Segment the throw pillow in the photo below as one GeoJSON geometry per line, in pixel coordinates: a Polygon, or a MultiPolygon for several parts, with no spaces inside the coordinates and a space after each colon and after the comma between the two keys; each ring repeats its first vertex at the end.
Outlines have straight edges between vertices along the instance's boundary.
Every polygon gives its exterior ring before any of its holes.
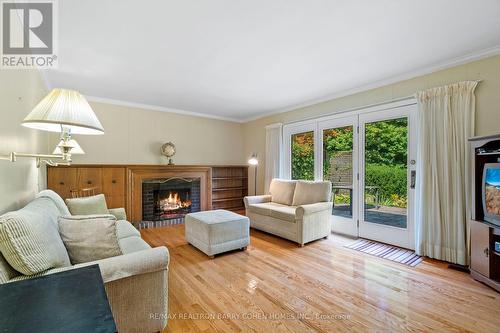
{"type": "Polygon", "coordinates": [[[272,202],[287,205],[292,205],[292,202],[296,185],[296,181],[292,180],[273,179],[271,182],[269,191],[272,197],[272,202]]]}
{"type": "Polygon", "coordinates": [[[66,199],[66,203],[72,215],[80,215],[103,214],[109,214],[104,194],[100,194],[94,196],[79,198],[66,199]]]}
{"type": "Polygon", "coordinates": [[[0,250],[6,261],[17,271],[25,275],[31,275],[39,273],[52,268],[64,267],[70,265],[68,256],[58,232],[56,225],[42,215],[29,212],[29,204],[25,209],[15,212],[8,213],[0,217],[0,250]]]}
{"type": "Polygon", "coordinates": [[[108,218],[98,218],[80,219],[78,220],[59,217],[59,232],[63,242],[67,250],[72,264],[84,263],[107,258],[117,256],[122,254],[118,241],[117,235],[116,220],[108,218]]]}
{"type": "Polygon", "coordinates": [[[295,206],[311,204],[321,202],[327,202],[331,200],[331,182],[327,181],[319,181],[315,182],[311,181],[298,181],[295,188],[292,205],[295,206]]]}

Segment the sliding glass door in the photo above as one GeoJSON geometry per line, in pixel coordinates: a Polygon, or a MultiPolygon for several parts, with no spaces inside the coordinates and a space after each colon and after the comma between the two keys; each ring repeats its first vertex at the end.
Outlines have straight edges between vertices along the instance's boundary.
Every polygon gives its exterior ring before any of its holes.
{"type": "Polygon", "coordinates": [[[357,194],[358,190],[357,176],[358,170],[357,155],[358,157],[357,144],[358,140],[357,125],[357,115],[320,122],[318,130],[320,135],[320,145],[322,149],[320,158],[321,162],[321,174],[323,180],[328,180],[332,182],[332,199],[333,203],[332,214],[332,230],[336,232],[357,236],[358,202],[357,194]]]}
{"type": "Polygon", "coordinates": [[[290,179],[321,180],[328,180],[332,182],[332,230],[339,233],[371,239],[408,248],[414,248],[413,208],[415,172],[415,143],[413,131],[414,117],[416,109],[415,103],[400,103],[385,107],[372,108],[295,124],[284,126],[285,163],[284,168],[284,176],[290,179]]]}
{"type": "Polygon", "coordinates": [[[305,132],[296,133],[291,135],[291,179],[315,180],[314,149],[314,144],[315,140],[314,135],[314,131],[307,131],[305,132]]]}
{"type": "Polygon", "coordinates": [[[413,132],[412,128],[415,106],[406,106],[395,109],[360,115],[360,185],[359,200],[363,203],[359,219],[359,236],[412,249],[414,248],[413,206],[415,173],[415,152],[413,132]]]}
{"type": "Polygon", "coordinates": [[[284,178],[298,180],[298,179],[309,180],[315,180],[317,177],[316,171],[317,167],[316,151],[317,143],[316,123],[300,123],[302,124],[288,125],[284,130],[284,145],[285,149],[284,160],[284,178]]]}

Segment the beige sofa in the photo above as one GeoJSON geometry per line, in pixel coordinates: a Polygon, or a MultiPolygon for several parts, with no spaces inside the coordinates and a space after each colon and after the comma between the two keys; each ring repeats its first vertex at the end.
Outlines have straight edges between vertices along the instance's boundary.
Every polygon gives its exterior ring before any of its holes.
{"type": "MultiPolygon", "coordinates": [[[[169,253],[166,247],[151,248],[148,244],[141,239],[139,231],[128,222],[120,219],[116,224],[116,231],[119,245],[122,255],[75,265],[64,265],[41,272],[34,275],[24,275],[13,269],[1,253],[0,256],[0,283],[8,283],[76,268],[95,264],[99,265],[114,318],[119,332],[158,332],[163,330],[167,323],[168,303],[168,275],[169,253]]],[[[59,216],[68,216],[69,212],[63,200],[53,191],[42,191],[35,199],[22,209],[0,216],[0,224],[12,219],[27,221],[34,224],[48,226],[50,230],[55,228],[56,237],[60,237],[57,232],[59,216]]],[[[47,255],[59,250],[49,244],[47,248],[47,255]]]]}
{"type": "Polygon", "coordinates": [[[251,227],[288,239],[297,243],[301,246],[311,241],[327,237],[331,232],[331,218],[332,204],[331,200],[332,186],[330,181],[314,182],[273,179],[270,185],[269,195],[249,196],[244,199],[247,217],[249,217],[251,227]]]}

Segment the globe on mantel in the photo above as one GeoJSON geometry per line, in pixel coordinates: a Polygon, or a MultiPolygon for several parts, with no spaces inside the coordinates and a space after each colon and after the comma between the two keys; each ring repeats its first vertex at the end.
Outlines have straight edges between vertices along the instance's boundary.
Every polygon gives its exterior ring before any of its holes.
{"type": "Polygon", "coordinates": [[[169,160],[168,164],[171,165],[173,165],[174,164],[172,158],[175,155],[176,151],[175,145],[171,142],[169,142],[162,145],[161,150],[162,155],[168,158],[169,160]]]}

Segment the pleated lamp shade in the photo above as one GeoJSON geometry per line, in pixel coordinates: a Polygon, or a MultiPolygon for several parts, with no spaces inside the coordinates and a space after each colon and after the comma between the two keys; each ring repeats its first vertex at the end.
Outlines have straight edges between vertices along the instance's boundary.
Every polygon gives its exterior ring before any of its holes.
{"type": "Polygon", "coordinates": [[[100,122],[92,109],[84,97],[78,92],[73,90],[59,89],[53,89],[45,98],[41,100],[22,122],[23,126],[35,129],[54,132],[62,132],[63,127],[71,130],[71,134],[79,134],[94,135],[103,134],[104,130],[100,122]]]}

